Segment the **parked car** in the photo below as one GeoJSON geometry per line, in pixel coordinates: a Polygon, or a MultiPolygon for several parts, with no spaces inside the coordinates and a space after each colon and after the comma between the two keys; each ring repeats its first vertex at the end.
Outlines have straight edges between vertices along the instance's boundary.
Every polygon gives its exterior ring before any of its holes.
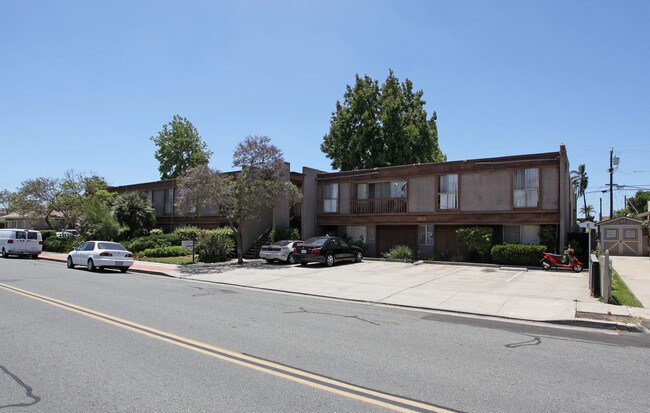
{"type": "Polygon", "coordinates": [[[262,246],[261,250],[259,254],[260,258],[265,259],[269,263],[276,261],[282,261],[292,265],[296,262],[294,256],[293,249],[303,242],[299,240],[281,240],[269,245],[262,246]]]}
{"type": "Polygon", "coordinates": [[[65,230],[58,232],[56,232],[56,236],[59,237],[74,236],[78,236],[80,232],[74,229],[65,229],[65,230]]]}
{"type": "Polygon", "coordinates": [[[10,255],[27,256],[36,259],[43,249],[43,243],[41,231],[21,229],[0,229],[0,252],[3,258],[6,258],[10,255]]]}
{"type": "Polygon", "coordinates": [[[129,267],[133,265],[133,254],[119,243],[108,241],[87,241],[80,246],[69,253],[67,259],[67,268],[74,268],[76,264],[86,266],[89,271],[101,270],[105,268],[114,268],[119,269],[123,273],[127,271],[129,267]]]}
{"type": "Polygon", "coordinates": [[[294,248],[294,260],[304,266],[311,262],[316,262],[324,264],[329,267],[340,261],[348,261],[361,262],[363,258],[362,249],[356,246],[348,244],[345,240],[335,237],[324,236],[311,238],[306,241],[302,244],[294,248]]]}

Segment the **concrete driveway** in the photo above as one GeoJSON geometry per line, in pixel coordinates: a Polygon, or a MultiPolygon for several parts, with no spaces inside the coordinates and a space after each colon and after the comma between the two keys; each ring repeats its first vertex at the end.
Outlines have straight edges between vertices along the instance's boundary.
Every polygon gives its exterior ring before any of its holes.
{"type": "Polygon", "coordinates": [[[530,320],[551,320],[574,319],[577,301],[593,303],[599,302],[589,296],[587,271],[577,274],[570,271],[555,271],[503,269],[488,267],[424,263],[417,265],[406,263],[367,260],[357,264],[340,263],[330,268],[315,264],[304,267],[256,262],[241,266],[210,266],[179,269],[180,277],[274,290],[378,303],[390,304],[530,320]]]}

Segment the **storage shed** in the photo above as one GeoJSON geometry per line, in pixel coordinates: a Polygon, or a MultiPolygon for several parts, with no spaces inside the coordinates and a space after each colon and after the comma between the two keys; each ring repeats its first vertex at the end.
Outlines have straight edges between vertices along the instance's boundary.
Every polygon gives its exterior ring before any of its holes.
{"type": "Polygon", "coordinates": [[[644,239],[642,228],[644,222],[639,220],[627,217],[620,217],[598,223],[600,246],[601,251],[609,250],[610,255],[620,255],[641,256],[645,254],[644,239]]]}

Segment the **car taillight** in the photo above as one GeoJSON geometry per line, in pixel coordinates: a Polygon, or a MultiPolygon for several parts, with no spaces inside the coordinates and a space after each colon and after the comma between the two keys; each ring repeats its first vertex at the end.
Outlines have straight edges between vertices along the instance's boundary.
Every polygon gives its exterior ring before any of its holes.
{"type": "Polygon", "coordinates": [[[315,254],[320,252],[321,250],[321,248],[313,248],[311,251],[312,254],[315,254]]]}
{"type": "Polygon", "coordinates": [[[298,247],[294,247],[293,250],[294,253],[298,253],[299,252],[299,248],[298,247]]]}
{"type": "Polygon", "coordinates": [[[112,256],[112,254],[108,252],[103,252],[98,255],[100,256],[112,256]]]}
{"type": "Polygon", "coordinates": [[[14,240],[10,239],[6,242],[9,244],[13,244],[14,242],[14,240]]]}
{"type": "Polygon", "coordinates": [[[133,254],[132,253],[128,253],[124,255],[126,256],[124,257],[130,257],[128,258],[133,257],[133,254]]]}

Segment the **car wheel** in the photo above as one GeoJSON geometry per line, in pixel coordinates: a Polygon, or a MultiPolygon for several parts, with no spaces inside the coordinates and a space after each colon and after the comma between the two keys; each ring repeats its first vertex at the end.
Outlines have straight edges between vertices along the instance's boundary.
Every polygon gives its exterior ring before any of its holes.
{"type": "Polygon", "coordinates": [[[74,266],[75,266],[71,257],[69,255],[67,258],[67,268],[71,268],[70,269],[74,268],[74,266]]]}
{"type": "Polygon", "coordinates": [[[121,267],[120,270],[122,273],[126,273],[128,269],[128,267],[121,267]]]}
{"type": "Polygon", "coordinates": [[[303,266],[307,266],[308,263],[306,262],[300,262],[300,265],[303,266]]]}
{"type": "Polygon", "coordinates": [[[332,254],[328,254],[326,257],[325,262],[326,266],[331,267],[334,265],[335,261],[334,257],[332,254]]]}
{"type": "Polygon", "coordinates": [[[94,272],[96,269],[96,268],[92,259],[89,259],[87,262],[87,267],[88,271],[94,272]]]}
{"type": "Polygon", "coordinates": [[[542,268],[546,271],[550,270],[551,266],[549,262],[545,261],[543,261],[542,264],[542,268]]]}
{"type": "Polygon", "coordinates": [[[270,259],[266,259],[266,261],[268,264],[272,264],[274,260],[270,259]]]}
{"type": "Polygon", "coordinates": [[[573,267],[573,271],[577,273],[581,272],[583,270],[583,266],[579,264],[578,264],[573,267]]]}
{"type": "Polygon", "coordinates": [[[8,258],[8,255],[4,247],[2,250],[2,258],[8,258]]]}
{"type": "Polygon", "coordinates": [[[357,263],[361,262],[363,260],[363,256],[362,252],[357,252],[355,256],[355,257],[354,261],[357,263]]]}
{"type": "Polygon", "coordinates": [[[286,262],[288,263],[286,264],[295,264],[296,262],[295,258],[292,253],[290,253],[287,258],[286,262]]]}

